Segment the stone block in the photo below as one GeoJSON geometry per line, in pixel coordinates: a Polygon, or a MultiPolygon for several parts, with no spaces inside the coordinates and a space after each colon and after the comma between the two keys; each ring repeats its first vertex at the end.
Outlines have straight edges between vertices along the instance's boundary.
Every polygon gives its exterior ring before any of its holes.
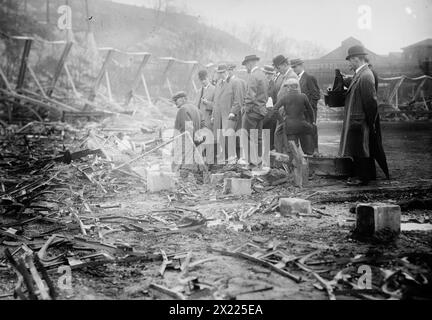
{"type": "Polygon", "coordinates": [[[249,195],[252,193],[251,184],[251,179],[228,178],[225,178],[224,181],[224,193],[226,194],[241,195],[249,195]]]}
{"type": "Polygon", "coordinates": [[[215,185],[220,183],[224,181],[224,174],[222,173],[217,173],[215,174],[211,174],[210,179],[210,184],[215,185]]]}
{"type": "Polygon", "coordinates": [[[279,201],[279,208],[281,215],[294,215],[298,213],[311,214],[312,214],[312,209],[311,202],[307,200],[296,198],[281,198],[279,201]]]}
{"type": "Polygon", "coordinates": [[[166,190],[171,191],[175,189],[175,174],[169,172],[153,171],[148,171],[147,174],[147,191],[152,192],[157,192],[166,190]]]}
{"type": "Polygon", "coordinates": [[[377,231],[385,230],[397,233],[400,233],[401,223],[401,211],[400,206],[391,204],[381,203],[370,203],[368,204],[358,204],[356,208],[356,233],[366,236],[373,236],[377,231]]]}

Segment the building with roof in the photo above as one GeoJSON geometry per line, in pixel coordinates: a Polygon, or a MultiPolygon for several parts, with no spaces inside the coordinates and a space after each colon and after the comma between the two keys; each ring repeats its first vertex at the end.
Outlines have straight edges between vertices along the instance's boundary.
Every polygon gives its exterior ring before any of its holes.
{"type": "MultiPolygon", "coordinates": [[[[427,39],[404,48],[402,52],[395,52],[388,55],[379,55],[365,48],[368,53],[368,58],[373,67],[380,77],[391,77],[403,75],[411,77],[419,76],[423,74],[428,74],[419,61],[430,61],[432,60],[432,39],[427,39]]],[[[306,69],[317,78],[321,88],[325,89],[333,83],[334,77],[334,70],[339,69],[344,73],[350,74],[349,65],[346,59],[348,49],[352,46],[357,45],[363,45],[359,40],[353,37],[349,37],[341,42],[340,46],[318,59],[306,60],[305,65],[306,69]]],[[[427,62],[426,69],[432,64],[427,62]]]]}

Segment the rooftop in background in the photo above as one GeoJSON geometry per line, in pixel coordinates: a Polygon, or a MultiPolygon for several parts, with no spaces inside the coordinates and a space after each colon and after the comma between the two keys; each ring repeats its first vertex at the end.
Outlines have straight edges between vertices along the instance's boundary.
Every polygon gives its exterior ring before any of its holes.
{"type": "Polygon", "coordinates": [[[406,47],[402,48],[403,50],[408,49],[410,49],[416,47],[432,47],[432,38],[430,38],[413,44],[406,47]]]}
{"type": "MultiPolygon", "coordinates": [[[[356,45],[362,45],[363,47],[363,43],[357,39],[353,37],[350,37],[342,41],[340,46],[329,53],[320,58],[319,60],[325,60],[329,61],[329,60],[333,61],[338,60],[345,60],[349,48],[356,45]]],[[[365,48],[366,52],[368,52],[368,58],[372,61],[376,61],[381,59],[385,59],[385,56],[382,56],[375,53],[365,48]]]]}

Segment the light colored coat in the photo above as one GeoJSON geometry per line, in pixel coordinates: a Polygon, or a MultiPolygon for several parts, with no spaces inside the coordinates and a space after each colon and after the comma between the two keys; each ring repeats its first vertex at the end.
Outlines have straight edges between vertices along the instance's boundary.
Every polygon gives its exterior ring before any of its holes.
{"type": "Polygon", "coordinates": [[[243,81],[235,77],[234,78],[230,78],[225,81],[219,81],[216,86],[215,91],[213,110],[213,119],[214,117],[213,128],[214,134],[216,139],[218,129],[237,129],[239,121],[228,120],[229,114],[231,113],[238,115],[243,105],[245,90],[244,80],[243,81]]]}
{"type": "Polygon", "coordinates": [[[258,67],[249,74],[247,83],[247,87],[245,99],[245,108],[243,116],[258,119],[263,119],[267,113],[266,105],[268,100],[268,81],[263,72],[258,67]]]}
{"type": "Polygon", "coordinates": [[[198,92],[198,95],[195,104],[201,112],[204,123],[204,124],[207,128],[212,129],[211,118],[214,104],[215,86],[213,86],[210,82],[209,84],[206,88],[202,87],[198,92]],[[202,99],[207,99],[210,103],[207,104],[202,101],[202,99]]]}

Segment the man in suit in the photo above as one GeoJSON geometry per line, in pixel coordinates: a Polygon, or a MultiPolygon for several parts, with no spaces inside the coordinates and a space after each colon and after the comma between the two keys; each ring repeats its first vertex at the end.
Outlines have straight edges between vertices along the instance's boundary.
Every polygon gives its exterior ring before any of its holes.
{"type": "Polygon", "coordinates": [[[201,89],[199,91],[198,98],[196,104],[202,115],[204,122],[205,126],[211,130],[212,130],[211,117],[213,108],[214,96],[215,87],[210,83],[207,70],[200,70],[198,73],[198,77],[202,85],[201,89]]]}
{"type": "Polygon", "coordinates": [[[277,124],[277,117],[273,107],[276,100],[277,99],[274,93],[275,89],[274,90],[276,77],[275,67],[266,65],[262,69],[267,78],[268,82],[268,93],[269,99],[268,97],[267,107],[268,111],[263,123],[263,129],[266,129],[270,131],[270,150],[274,150],[274,136],[277,124]]]}
{"type": "Polygon", "coordinates": [[[260,58],[255,55],[250,55],[245,57],[242,63],[246,68],[248,72],[247,88],[244,103],[244,108],[242,118],[242,129],[243,134],[242,141],[242,160],[241,164],[249,164],[253,167],[258,167],[262,162],[260,158],[262,154],[262,136],[263,120],[267,113],[266,105],[268,98],[268,82],[265,75],[258,65],[260,58]]]}
{"type": "Polygon", "coordinates": [[[375,159],[381,167],[388,178],[389,178],[388,168],[385,154],[382,145],[378,106],[374,76],[365,59],[367,54],[366,50],[361,46],[354,46],[349,48],[347,59],[349,62],[351,69],[355,70],[354,76],[350,82],[345,101],[345,116],[341,139],[339,154],[342,156],[351,157],[354,162],[354,169],[352,175],[348,181],[348,185],[366,185],[372,180],[376,180],[376,174],[375,159]]]}
{"type": "MultiPolygon", "coordinates": [[[[314,112],[313,122],[312,124],[316,125],[318,108],[317,109],[318,102],[320,98],[320,90],[317,81],[315,77],[305,72],[303,60],[299,59],[292,59],[291,62],[291,66],[299,78],[301,92],[305,94],[308,98],[314,112]]],[[[309,135],[305,135],[300,137],[300,142],[304,153],[310,155],[314,154],[318,154],[318,134],[316,130],[316,134],[309,135]]]]}
{"type": "Polygon", "coordinates": [[[218,66],[216,71],[219,76],[219,80],[216,86],[212,117],[213,121],[213,130],[215,139],[217,139],[217,147],[216,154],[218,157],[218,163],[235,163],[237,159],[235,143],[236,130],[241,126],[239,119],[240,119],[240,113],[243,105],[245,88],[241,80],[234,76],[229,74],[228,65],[222,64],[218,66]]]}
{"type": "Polygon", "coordinates": [[[240,145],[240,136],[237,134],[242,127],[242,110],[244,103],[244,99],[246,91],[246,85],[247,87],[246,81],[236,76],[234,72],[236,68],[236,65],[231,63],[227,65],[228,72],[229,76],[229,80],[235,88],[240,88],[240,96],[241,106],[236,104],[229,116],[229,120],[236,122],[233,127],[236,133],[236,152],[237,160],[241,158],[240,145]]]}
{"type": "MultiPolygon", "coordinates": [[[[288,59],[282,55],[277,55],[273,60],[273,65],[278,73],[271,96],[276,99],[272,102],[275,104],[285,95],[288,93],[288,89],[285,85],[288,79],[297,79],[298,81],[298,76],[290,66],[288,59]]],[[[284,129],[284,123],[278,121],[274,136],[274,146],[277,152],[282,153],[288,153],[288,141],[285,134],[284,129]]]]}

